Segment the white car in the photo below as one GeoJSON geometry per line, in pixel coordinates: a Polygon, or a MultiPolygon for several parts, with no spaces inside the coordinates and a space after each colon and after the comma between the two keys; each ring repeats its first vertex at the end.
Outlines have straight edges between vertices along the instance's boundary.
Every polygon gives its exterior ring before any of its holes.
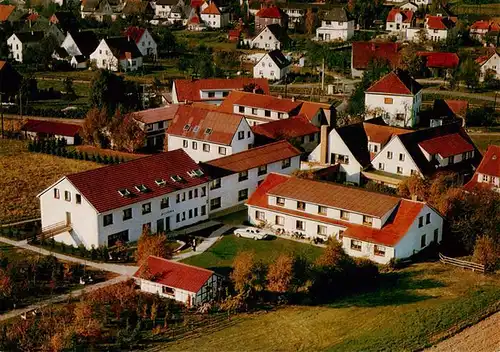
{"type": "Polygon", "coordinates": [[[255,227],[245,227],[247,228],[243,228],[235,230],[234,234],[238,237],[243,237],[258,240],[264,239],[273,234],[271,233],[273,232],[268,231],[255,227]]]}

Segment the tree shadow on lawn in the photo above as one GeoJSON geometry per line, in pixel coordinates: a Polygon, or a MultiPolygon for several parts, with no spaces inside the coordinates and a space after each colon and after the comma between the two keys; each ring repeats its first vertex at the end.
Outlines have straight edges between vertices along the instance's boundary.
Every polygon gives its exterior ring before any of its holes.
{"type": "Polygon", "coordinates": [[[447,286],[443,282],[433,279],[419,277],[424,273],[420,270],[418,271],[394,272],[381,274],[376,284],[371,288],[369,292],[356,293],[350,296],[339,298],[338,301],[326,305],[333,308],[362,307],[393,306],[398,305],[414,303],[434,298],[435,296],[423,294],[419,294],[414,290],[423,290],[443,287],[447,286]]]}

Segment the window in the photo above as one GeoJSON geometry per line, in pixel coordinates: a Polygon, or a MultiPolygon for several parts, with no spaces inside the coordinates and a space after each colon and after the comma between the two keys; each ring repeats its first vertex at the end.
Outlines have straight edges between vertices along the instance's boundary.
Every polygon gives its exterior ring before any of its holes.
{"type": "Polygon", "coordinates": [[[421,237],[421,244],[420,242],[421,248],[424,248],[426,245],[426,234],[423,234],[421,237]]]}
{"type": "Polygon", "coordinates": [[[189,209],[188,214],[189,219],[191,219],[193,217],[193,213],[192,209],[189,209]]]}
{"type": "Polygon", "coordinates": [[[183,148],[188,148],[188,141],[187,140],[183,140],[183,148]]]}
{"type": "Polygon", "coordinates": [[[214,98],[215,96],[215,92],[208,92],[208,97],[210,98],[214,98]]]}
{"type": "Polygon", "coordinates": [[[274,76],[274,71],[270,71],[270,75],[273,76],[274,76]]]}
{"type": "Polygon", "coordinates": [[[248,171],[243,171],[239,173],[238,177],[238,181],[241,182],[247,180],[248,180],[248,171]]]}
{"type": "Polygon", "coordinates": [[[164,209],[169,207],[169,199],[167,196],[166,198],[162,198],[160,204],[160,209],[164,209]]]}
{"type": "Polygon", "coordinates": [[[194,190],[194,198],[197,198],[198,196],[198,190],[196,187],[194,190]]]}
{"type": "Polygon", "coordinates": [[[299,201],[297,201],[297,210],[301,210],[304,211],[306,207],[306,206],[305,202],[299,201]]]}
{"type": "Polygon", "coordinates": [[[201,205],[200,211],[200,215],[202,216],[206,215],[206,207],[204,204],[202,207],[201,205]]]}
{"type": "Polygon", "coordinates": [[[426,224],[430,224],[431,220],[431,214],[429,213],[427,214],[426,215],[426,224]]]}
{"type": "Polygon", "coordinates": [[[65,191],[64,193],[64,197],[65,201],[66,201],[70,202],[71,200],[71,193],[69,191],[65,191]]]}
{"type": "Polygon", "coordinates": [[[55,199],[59,199],[60,197],[59,189],[55,188],[54,189],[54,193],[53,191],[54,197],[55,199]]]}
{"type": "Polygon", "coordinates": [[[287,159],[282,160],[282,169],[285,169],[291,166],[291,158],[287,158],[287,159]]]}
{"type": "Polygon", "coordinates": [[[113,214],[108,214],[103,216],[103,226],[108,226],[112,224],[113,224],[113,214]]]}
{"type": "Polygon", "coordinates": [[[383,171],[385,168],[385,164],[383,163],[379,163],[378,166],[379,170],[383,171]]]}
{"type": "Polygon", "coordinates": [[[454,164],[454,156],[450,156],[449,158],[448,156],[448,164],[454,164]]]}
{"type": "Polygon", "coordinates": [[[349,164],[349,156],[345,155],[343,155],[337,154],[336,159],[336,161],[342,164],[349,164]]]}
{"type": "Polygon", "coordinates": [[[203,143],[203,151],[206,152],[210,152],[210,145],[206,143],[203,143]]]}
{"type": "Polygon", "coordinates": [[[384,100],[384,104],[393,104],[393,98],[391,98],[385,97],[384,100]]]}
{"type": "Polygon", "coordinates": [[[220,155],[226,155],[226,148],[224,147],[219,147],[218,151],[220,155]]]}
{"type": "Polygon", "coordinates": [[[265,175],[267,172],[267,165],[263,165],[258,167],[258,176],[265,175]]]}
{"type": "Polygon", "coordinates": [[[423,216],[420,216],[419,219],[418,227],[420,228],[423,227],[423,216]]]}
{"type": "Polygon", "coordinates": [[[243,189],[238,192],[238,201],[242,201],[248,199],[248,189],[243,189]]]}
{"type": "Polygon", "coordinates": [[[265,115],[266,117],[270,117],[271,115],[271,111],[269,110],[265,110],[265,115]]]}
{"type": "Polygon", "coordinates": [[[210,200],[210,209],[212,210],[217,209],[221,207],[221,198],[219,197],[210,200]]]}
{"type": "Polygon", "coordinates": [[[326,236],[327,232],[327,226],[322,225],[318,225],[317,228],[317,234],[322,236],[326,236]]]}
{"type": "Polygon", "coordinates": [[[318,206],[318,214],[325,215],[327,215],[327,207],[323,206],[318,206]]]}
{"type": "Polygon", "coordinates": [[[257,115],[258,113],[258,109],[256,108],[252,108],[252,113],[253,115],[257,115]]]}
{"type": "MultiPolygon", "coordinates": [[[[482,181],[484,182],[488,182],[489,181],[489,177],[488,175],[484,175],[483,173],[482,177],[482,181]]],[[[59,198],[58,195],[57,198],[59,198]]]]}
{"type": "Polygon", "coordinates": [[[434,236],[433,239],[435,243],[438,243],[438,239],[439,241],[438,236],[439,230],[437,229],[435,229],[433,235],[434,236]]]}
{"type": "Polygon", "coordinates": [[[175,292],[173,288],[165,286],[162,286],[162,293],[169,296],[175,296],[175,292]]]}
{"type": "Polygon", "coordinates": [[[158,123],[158,129],[163,129],[164,127],[164,123],[165,122],[161,121],[159,122],[158,123]]]}
{"type": "Polygon", "coordinates": [[[296,229],[299,230],[303,231],[305,230],[305,226],[304,221],[300,220],[296,220],[296,229]]]}
{"type": "Polygon", "coordinates": [[[285,220],[283,216],[276,216],[275,219],[275,224],[277,225],[284,226],[284,222],[285,220]]]}
{"type": "Polygon", "coordinates": [[[142,204],[142,214],[147,214],[151,212],[151,203],[146,203],[142,204]]]}
{"type": "Polygon", "coordinates": [[[265,221],[265,212],[260,211],[256,211],[256,219],[258,220],[265,221]]]}
{"type": "Polygon", "coordinates": [[[181,201],[185,201],[186,199],[186,194],[184,191],[182,194],[181,201]]]}
{"type": "Polygon", "coordinates": [[[397,169],[397,173],[399,174],[403,174],[403,168],[398,166],[397,169]]]}
{"type": "Polygon", "coordinates": [[[204,186],[201,187],[201,192],[200,197],[205,197],[206,195],[206,187],[204,186]]]}
{"type": "Polygon", "coordinates": [[[285,199],[286,198],[278,197],[276,199],[276,204],[279,206],[285,206],[285,199]]]}
{"type": "Polygon", "coordinates": [[[128,208],[123,210],[123,219],[124,221],[132,218],[132,208],[128,208]]]}
{"type": "Polygon", "coordinates": [[[181,221],[180,218],[180,213],[179,213],[177,214],[176,215],[176,223],[179,223],[181,221]]]}
{"type": "Polygon", "coordinates": [[[241,113],[244,113],[245,111],[245,107],[243,106],[239,106],[238,109],[240,110],[237,110],[241,113]]]}
{"type": "Polygon", "coordinates": [[[215,179],[211,181],[210,185],[210,189],[212,190],[217,189],[221,187],[221,179],[215,179]]]}
{"type": "Polygon", "coordinates": [[[245,138],[245,134],[244,131],[239,131],[238,134],[238,140],[241,140],[245,138]]]}
{"type": "Polygon", "coordinates": [[[189,190],[188,195],[188,199],[192,199],[193,197],[193,191],[191,190],[189,190]]]}
{"type": "Polygon", "coordinates": [[[229,94],[229,92],[227,91],[225,91],[222,93],[223,97],[227,97],[229,94]]]}
{"type": "Polygon", "coordinates": [[[120,241],[123,242],[127,242],[129,241],[129,237],[128,230],[126,230],[108,236],[108,247],[112,247],[115,246],[116,242],[120,241]]]}
{"type": "Polygon", "coordinates": [[[418,174],[417,170],[412,169],[411,168],[410,173],[412,176],[417,175],[418,175],[418,174]]]}
{"type": "Polygon", "coordinates": [[[284,117],[284,113],[278,112],[278,119],[283,119],[284,117]]]}
{"type": "Polygon", "coordinates": [[[404,161],[405,159],[405,155],[402,153],[400,153],[399,156],[399,161],[404,161]]]}
{"type": "Polygon", "coordinates": [[[344,220],[349,220],[349,212],[342,210],[340,210],[340,218],[344,220]]]}
{"type": "Polygon", "coordinates": [[[386,250],[385,246],[377,245],[375,245],[374,248],[374,255],[376,256],[380,256],[384,257],[386,252],[386,250]]]}
{"type": "Polygon", "coordinates": [[[352,250],[361,251],[361,243],[362,245],[361,241],[355,240],[351,240],[351,244],[350,247],[352,250]]]}
{"type": "Polygon", "coordinates": [[[373,218],[369,216],[364,215],[363,218],[363,224],[367,226],[372,226],[373,222],[373,218]]]}
{"type": "Polygon", "coordinates": [[[76,205],[77,204],[81,204],[81,195],[79,194],[75,194],[76,205]]]}
{"type": "Polygon", "coordinates": [[[393,155],[394,154],[390,151],[388,151],[387,154],[387,159],[392,159],[393,155]]]}

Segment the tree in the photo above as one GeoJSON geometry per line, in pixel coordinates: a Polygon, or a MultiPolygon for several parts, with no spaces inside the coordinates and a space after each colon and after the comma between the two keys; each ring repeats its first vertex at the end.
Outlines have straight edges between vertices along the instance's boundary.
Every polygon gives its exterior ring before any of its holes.
{"type": "Polygon", "coordinates": [[[168,244],[169,242],[167,236],[163,233],[153,234],[149,234],[149,230],[145,230],[141,235],[138,241],[137,245],[137,249],[135,255],[137,261],[139,265],[145,264],[148,257],[151,256],[155,256],[168,259],[172,257],[172,251],[168,244]]]}
{"type": "Polygon", "coordinates": [[[348,257],[342,247],[342,243],[333,238],[331,238],[328,243],[327,246],[321,256],[316,260],[315,264],[318,266],[329,267],[333,267],[340,266],[342,262],[346,260],[348,257]]]}
{"type": "Polygon", "coordinates": [[[84,120],[82,128],[82,137],[87,144],[103,147],[107,145],[107,133],[106,129],[108,124],[108,118],[107,111],[104,109],[92,108],[87,114],[84,120]]]}
{"type": "Polygon", "coordinates": [[[293,270],[294,266],[294,258],[287,254],[281,254],[274,262],[269,265],[267,277],[267,289],[272,292],[285,293],[291,290],[291,286],[294,278],[294,274],[293,270]]]}
{"type": "Polygon", "coordinates": [[[402,49],[399,63],[398,68],[408,71],[412,76],[417,77],[422,76],[425,70],[425,62],[422,56],[418,55],[418,47],[410,45],[402,49]]]}
{"type": "Polygon", "coordinates": [[[480,72],[480,68],[477,62],[470,58],[468,58],[460,64],[459,70],[459,74],[460,78],[466,85],[470,89],[475,89],[479,82],[480,72]]]}
{"type": "Polygon", "coordinates": [[[474,260],[484,265],[486,270],[494,270],[496,267],[500,259],[500,245],[494,241],[491,237],[487,236],[483,236],[478,238],[474,247],[473,260],[474,260]]]}
{"type": "Polygon", "coordinates": [[[255,262],[255,257],[253,252],[244,251],[239,253],[235,258],[233,264],[233,270],[230,276],[235,288],[238,293],[243,294],[248,297],[254,296],[258,292],[262,290],[264,286],[264,268],[261,262],[255,262]]]}
{"type": "Polygon", "coordinates": [[[140,105],[138,97],[138,89],[136,84],[132,82],[125,82],[122,76],[119,76],[107,70],[99,70],[91,82],[90,96],[91,106],[100,109],[106,109],[109,115],[113,114],[119,106],[125,111],[139,107],[140,105]]]}
{"type": "Polygon", "coordinates": [[[348,0],[348,9],[351,15],[356,16],[357,20],[356,22],[363,28],[367,28],[370,27],[374,20],[382,13],[383,7],[383,0],[348,0]]]}
{"type": "Polygon", "coordinates": [[[69,77],[67,77],[63,80],[63,84],[66,95],[69,99],[74,99],[76,96],[75,91],[73,85],[73,79],[69,77]]]}
{"type": "Polygon", "coordinates": [[[144,147],[146,136],[145,132],[141,129],[139,125],[133,117],[132,114],[121,115],[119,110],[117,110],[109,126],[110,135],[114,148],[129,152],[133,152],[143,147],[144,147]]]}
{"type": "Polygon", "coordinates": [[[177,42],[175,37],[170,29],[166,27],[160,26],[153,32],[155,37],[159,53],[168,53],[168,54],[176,52],[177,48],[177,42]]]}
{"type": "Polygon", "coordinates": [[[305,19],[306,33],[310,35],[314,32],[315,28],[316,20],[315,15],[312,10],[312,8],[308,8],[305,16],[307,17],[305,19]]]}

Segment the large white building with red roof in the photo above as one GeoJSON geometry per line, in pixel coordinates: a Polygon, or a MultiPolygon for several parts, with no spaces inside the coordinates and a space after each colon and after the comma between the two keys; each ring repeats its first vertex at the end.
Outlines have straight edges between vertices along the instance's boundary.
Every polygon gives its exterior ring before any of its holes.
{"type": "Polygon", "coordinates": [[[154,294],[181,302],[191,307],[214,300],[221,294],[221,290],[223,286],[223,277],[210,270],[177,262],[154,256],[150,256],[146,261],[133,276],[138,283],[142,291],[154,294]]]}
{"type": "Polygon", "coordinates": [[[406,33],[406,29],[410,27],[414,22],[415,17],[414,16],[414,12],[410,10],[405,10],[397,8],[392,8],[388,14],[386,21],[386,30],[392,33],[406,33]]]}
{"type": "Polygon", "coordinates": [[[419,115],[422,102],[422,86],[417,82],[405,71],[397,70],[391,72],[372,84],[365,92],[365,100],[366,118],[378,117],[381,116],[390,125],[400,127],[414,127],[419,121],[419,115]]]}
{"type": "Polygon", "coordinates": [[[433,241],[440,242],[442,238],[443,218],[438,212],[424,203],[335,184],[275,174],[270,174],[257,189],[247,202],[249,221],[253,224],[266,226],[278,232],[289,234],[299,233],[308,238],[320,238],[324,240],[333,237],[340,241],[345,251],[351,256],[367,258],[381,264],[387,264],[392,258],[399,259],[408,257],[426,247],[433,241]]]}
{"type": "Polygon", "coordinates": [[[500,193],[500,146],[496,145],[490,145],[487,150],[473,177],[464,187],[467,191],[473,191],[476,187],[479,188],[483,187],[494,190],[500,193]]]}
{"type": "Polygon", "coordinates": [[[54,240],[76,246],[83,245],[87,248],[96,247],[103,245],[112,246],[118,241],[136,241],[144,229],[148,228],[153,232],[168,231],[187,226],[208,219],[208,185],[209,179],[195,162],[182,149],[141,158],[116,165],[109,166],[65,176],[39,194],[41,214],[42,233],[48,236],[54,236],[54,240]]]}
{"type": "Polygon", "coordinates": [[[207,27],[211,28],[215,28],[217,29],[222,28],[228,25],[229,21],[229,12],[222,12],[217,6],[214,1],[211,1],[209,5],[204,9],[200,13],[201,20],[205,23],[207,27]]]}

